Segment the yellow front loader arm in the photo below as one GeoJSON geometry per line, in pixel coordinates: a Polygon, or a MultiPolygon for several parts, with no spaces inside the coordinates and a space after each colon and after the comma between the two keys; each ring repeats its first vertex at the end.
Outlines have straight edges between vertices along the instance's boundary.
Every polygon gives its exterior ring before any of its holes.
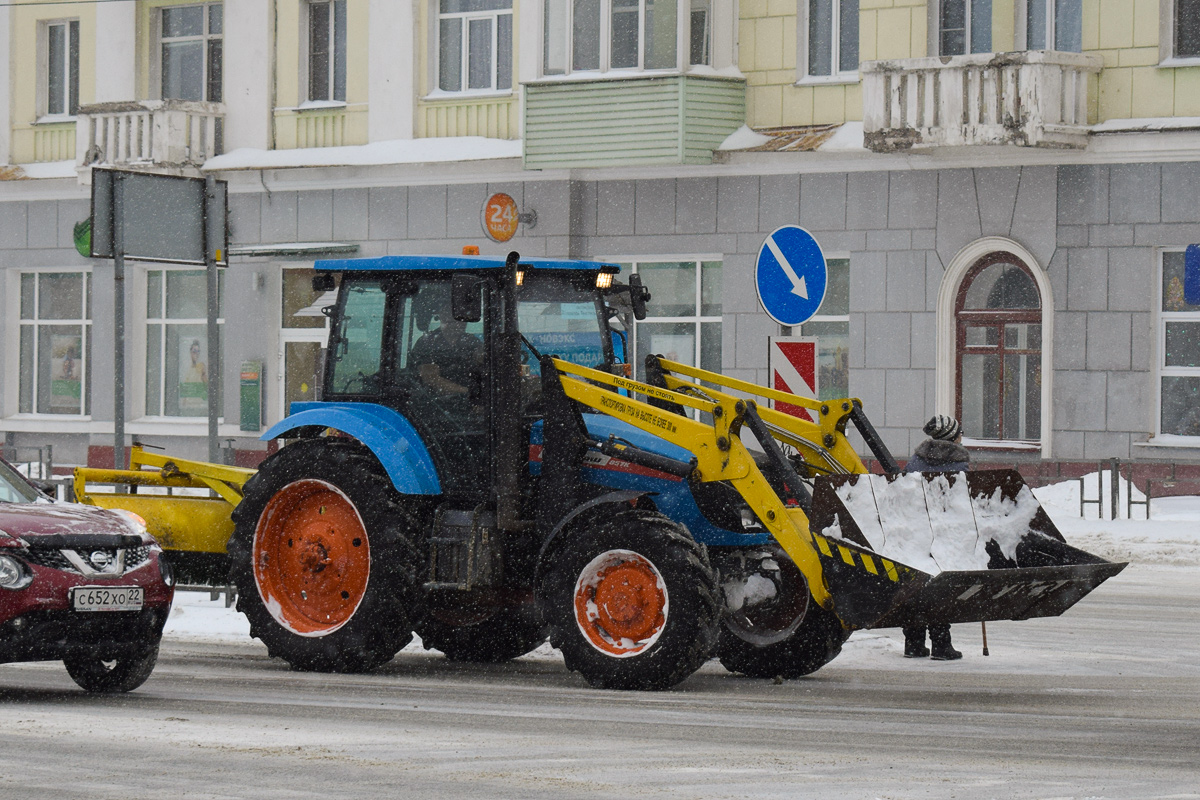
{"type": "Polygon", "coordinates": [[[691,452],[697,459],[693,479],[701,481],[729,481],[805,576],[814,599],[826,609],[834,604],[820,559],[839,557],[846,565],[897,582],[897,566],[883,558],[852,550],[810,529],[809,520],[802,508],[788,507],[772,487],[741,440],[739,433],[748,420],[759,416],[774,439],[796,448],[814,471],[836,473],[867,472],[844,435],[845,421],[855,404],[853,399],[819,402],[747,383],[678,363],[660,359],[667,389],[559,360],[553,359],[566,396],[585,406],[624,421],[691,452]],[[816,423],[758,406],[755,396],[812,409],[816,423]],[[667,411],[637,399],[635,395],[696,410],[709,416],[711,424],[667,411]],[[713,386],[749,395],[743,399],[713,386]],[[705,381],[703,386],[685,378],[705,381]],[[627,396],[612,389],[625,389],[627,396]]]}

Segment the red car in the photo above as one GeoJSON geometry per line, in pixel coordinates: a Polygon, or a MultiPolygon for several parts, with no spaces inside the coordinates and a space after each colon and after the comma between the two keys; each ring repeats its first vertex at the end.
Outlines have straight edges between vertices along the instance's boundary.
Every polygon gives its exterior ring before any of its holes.
{"type": "Polygon", "coordinates": [[[0,459],[0,662],[62,660],[71,678],[87,692],[127,692],[140,686],[150,675],[157,660],[162,631],[173,599],[175,579],[159,548],[137,515],[51,500],[5,462],[0,459]]]}

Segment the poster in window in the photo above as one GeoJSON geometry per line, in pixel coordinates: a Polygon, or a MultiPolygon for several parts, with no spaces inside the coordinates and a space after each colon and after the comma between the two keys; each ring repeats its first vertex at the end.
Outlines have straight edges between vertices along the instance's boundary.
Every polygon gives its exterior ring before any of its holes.
{"type": "Polygon", "coordinates": [[[673,361],[693,365],[695,360],[695,336],[691,334],[656,334],[651,335],[651,351],[673,361]]]}
{"type": "Polygon", "coordinates": [[[179,385],[179,413],[184,416],[200,416],[207,414],[207,370],[204,358],[207,351],[206,337],[183,337],[179,343],[180,380],[179,385]]]}
{"type": "Polygon", "coordinates": [[[51,352],[50,409],[52,413],[81,413],[82,379],[83,367],[80,356],[82,352],[82,335],[56,334],[51,336],[51,352]]]}

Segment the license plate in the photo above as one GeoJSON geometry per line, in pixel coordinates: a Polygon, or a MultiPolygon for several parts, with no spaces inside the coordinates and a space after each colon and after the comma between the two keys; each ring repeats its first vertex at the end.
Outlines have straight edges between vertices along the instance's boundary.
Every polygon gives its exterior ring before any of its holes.
{"type": "Polygon", "coordinates": [[[134,611],[143,609],[143,587],[112,587],[84,586],[72,588],[71,593],[72,606],[75,611],[88,612],[117,611],[134,611]]]}

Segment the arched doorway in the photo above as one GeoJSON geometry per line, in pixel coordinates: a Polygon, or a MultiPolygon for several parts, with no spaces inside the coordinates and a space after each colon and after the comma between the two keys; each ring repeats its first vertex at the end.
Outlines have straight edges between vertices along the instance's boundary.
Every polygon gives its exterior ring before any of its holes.
{"type": "Polygon", "coordinates": [[[975,261],[967,270],[959,286],[954,307],[955,345],[955,410],[968,438],[1001,441],[1039,443],[1042,438],[1042,363],[1043,336],[1041,295],[1031,269],[1011,252],[991,252],[975,261]]]}

